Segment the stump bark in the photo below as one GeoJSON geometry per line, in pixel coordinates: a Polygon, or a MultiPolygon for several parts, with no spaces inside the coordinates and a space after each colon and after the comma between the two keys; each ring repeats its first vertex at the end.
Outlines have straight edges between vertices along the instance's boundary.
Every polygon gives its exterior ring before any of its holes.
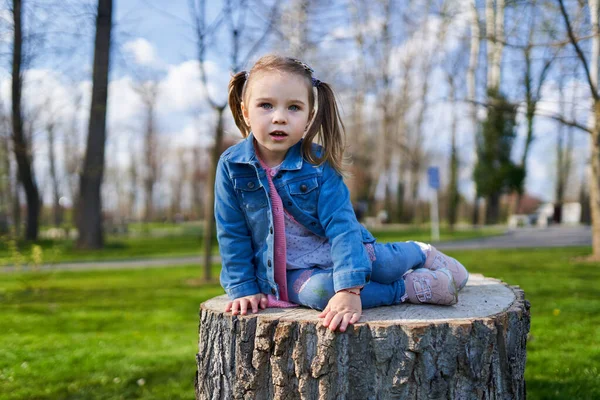
{"type": "Polygon", "coordinates": [[[220,296],[203,303],[200,310],[199,349],[197,356],[196,399],[480,399],[525,399],[524,371],[526,358],[526,340],[530,325],[529,304],[518,287],[478,275],[471,275],[468,285],[461,292],[456,306],[412,305],[408,304],[365,310],[360,321],[344,333],[330,331],[322,326],[317,311],[305,308],[264,310],[255,315],[235,316],[223,312],[227,300],[226,296],[220,296]]]}

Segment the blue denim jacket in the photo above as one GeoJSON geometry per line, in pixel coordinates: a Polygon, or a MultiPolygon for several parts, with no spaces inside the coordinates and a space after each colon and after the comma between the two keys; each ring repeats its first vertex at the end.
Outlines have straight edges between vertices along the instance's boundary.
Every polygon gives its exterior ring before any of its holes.
{"type": "MultiPolygon", "coordinates": [[[[272,294],[279,298],[279,289],[274,278],[274,245],[272,208],[270,203],[268,179],[255,153],[253,136],[251,133],[245,140],[229,148],[221,155],[216,172],[215,189],[215,214],[218,240],[222,259],[221,282],[228,295],[232,299],[259,293],[272,294]]],[[[341,176],[327,163],[318,166],[308,163],[301,155],[301,141],[289,149],[277,175],[272,179],[286,210],[301,224],[317,235],[328,238],[331,246],[335,290],[364,285],[370,281],[371,262],[363,244],[375,242],[374,237],[357,221],[350,201],[349,192],[341,176]]],[[[314,145],[317,152],[322,150],[320,146],[314,145]]]]}

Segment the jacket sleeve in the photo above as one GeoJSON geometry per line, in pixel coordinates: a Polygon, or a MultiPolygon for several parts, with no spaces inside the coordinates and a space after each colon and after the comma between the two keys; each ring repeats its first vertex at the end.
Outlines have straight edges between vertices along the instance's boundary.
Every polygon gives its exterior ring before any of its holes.
{"type": "Polygon", "coordinates": [[[325,162],[324,166],[317,210],[320,222],[330,243],[334,271],[333,272],[334,288],[336,292],[342,289],[364,285],[369,282],[372,265],[363,243],[363,237],[360,223],[357,221],[350,199],[349,191],[341,175],[334,170],[329,164],[325,162]]]}
{"type": "Polygon", "coordinates": [[[216,223],[217,235],[222,262],[222,266],[220,275],[221,283],[229,297],[233,299],[259,293],[259,289],[256,278],[255,267],[252,262],[253,254],[251,234],[234,189],[230,176],[222,159],[220,159],[217,168],[215,180],[215,198],[214,211],[216,223]]]}

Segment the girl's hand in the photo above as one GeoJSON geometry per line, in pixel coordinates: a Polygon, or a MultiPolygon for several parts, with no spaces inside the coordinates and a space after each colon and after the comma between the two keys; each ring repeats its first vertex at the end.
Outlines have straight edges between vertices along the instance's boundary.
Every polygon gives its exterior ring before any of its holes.
{"type": "Polygon", "coordinates": [[[240,312],[242,316],[247,314],[248,306],[251,306],[252,313],[257,313],[259,308],[264,310],[267,306],[268,302],[267,298],[264,294],[260,293],[259,294],[251,295],[236,299],[227,303],[225,310],[225,312],[232,312],[232,315],[238,315],[240,312]]]}
{"type": "Polygon", "coordinates": [[[323,326],[327,327],[334,332],[339,325],[339,331],[344,332],[349,324],[354,324],[360,319],[362,312],[362,303],[359,295],[354,294],[343,291],[339,291],[329,301],[326,307],[318,316],[320,318],[324,318],[323,326]]]}

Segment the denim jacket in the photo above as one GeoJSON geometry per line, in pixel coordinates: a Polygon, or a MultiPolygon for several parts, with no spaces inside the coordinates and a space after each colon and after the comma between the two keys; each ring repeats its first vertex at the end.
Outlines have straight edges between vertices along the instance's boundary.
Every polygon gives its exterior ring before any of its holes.
{"type": "MultiPolygon", "coordinates": [[[[253,136],[251,133],[246,139],[226,150],[221,156],[218,163],[215,182],[215,215],[218,240],[222,259],[221,282],[228,295],[232,299],[259,293],[272,294],[279,298],[279,289],[274,278],[274,237],[272,208],[270,203],[268,179],[255,153],[253,136]]],[[[318,236],[327,238],[331,245],[334,286],[335,290],[364,285],[370,281],[371,261],[363,243],[371,243],[376,240],[356,219],[350,200],[348,189],[340,175],[327,163],[317,167],[301,157],[301,141],[289,149],[277,175],[272,180],[286,210],[293,218],[318,236]]],[[[315,144],[313,148],[318,152],[323,149],[315,144]]]]}

